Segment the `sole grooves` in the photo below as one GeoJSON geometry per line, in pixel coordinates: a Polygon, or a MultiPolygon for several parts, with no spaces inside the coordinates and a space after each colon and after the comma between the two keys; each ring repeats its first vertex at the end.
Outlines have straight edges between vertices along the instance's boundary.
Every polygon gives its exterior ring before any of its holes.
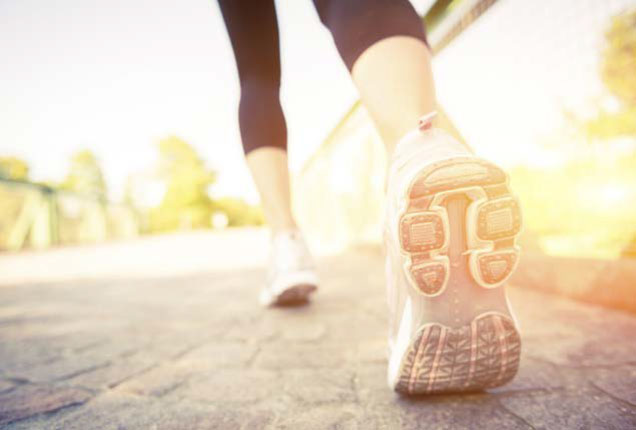
{"type": "Polygon", "coordinates": [[[512,379],[518,370],[520,351],[520,338],[513,321],[508,317],[497,314],[486,314],[474,320],[470,325],[457,328],[452,328],[434,323],[429,324],[422,328],[411,344],[401,364],[400,376],[395,390],[407,394],[427,394],[451,392],[473,391],[503,385],[512,379]]]}
{"type": "Polygon", "coordinates": [[[425,394],[472,391],[495,387],[509,382],[517,373],[521,348],[520,337],[510,312],[502,285],[516,267],[519,251],[515,242],[521,228],[521,215],[519,205],[508,188],[506,175],[501,169],[487,162],[471,160],[454,159],[445,161],[421,171],[413,181],[406,195],[406,208],[399,220],[399,237],[407,280],[418,294],[420,318],[427,318],[412,336],[399,365],[397,380],[392,382],[396,391],[406,394],[425,394]]]}

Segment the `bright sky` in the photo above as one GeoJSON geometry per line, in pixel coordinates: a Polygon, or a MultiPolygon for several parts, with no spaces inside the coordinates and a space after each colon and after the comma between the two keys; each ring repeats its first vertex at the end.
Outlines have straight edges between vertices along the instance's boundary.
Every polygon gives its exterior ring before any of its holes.
{"type": "MultiPolygon", "coordinates": [[[[127,175],[150,168],[155,163],[155,141],[173,133],[192,143],[213,168],[220,170],[218,193],[240,195],[254,201],[256,194],[243,161],[236,118],[238,87],[233,57],[215,0],[4,0],[0,2],[0,52],[4,53],[0,76],[0,155],[16,155],[28,160],[35,180],[62,180],[71,154],[78,149],[91,148],[102,162],[112,197],[120,198],[127,175]]],[[[598,78],[598,61],[603,31],[610,16],[634,2],[630,0],[536,0],[500,0],[434,61],[439,99],[464,135],[479,152],[499,162],[511,162],[542,154],[530,150],[542,136],[559,127],[564,109],[583,106],[590,97],[603,91],[598,78]]],[[[321,25],[310,1],[280,0],[278,9],[283,57],[283,105],[288,121],[292,169],[298,169],[357,98],[356,92],[327,32],[321,25]]]]}
{"type": "MultiPolygon", "coordinates": [[[[243,161],[236,118],[238,86],[232,54],[217,4],[211,0],[55,0],[0,1],[0,50],[3,54],[3,65],[0,69],[0,154],[24,157],[31,166],[34,180],[61,179],[66,171],[70,154],[81,148],[90,148],[98,154],[114,197],[119,197],[127,174],[151,167],[156,154],[152,143],[163,136],[175,134],[192,143],[211,166],[221,170],[219,192],[254,196],[254,191],[243,161]]],[[[284,82],[281,99],[288,119],[292,168],[298,169],[356,98],[356,93],[334,48],[329,34],[321,25],[311,3],[307,1],[287,1],[278,9],[281,31],[284,82]]]]}
{"type": "Polygon", "coordinates": [[[479,154],[504,165],[520,163],[549,164],[574,156],[581,150],[581,142],[574,140],[570,141],[564,136],[565,112],[572,112],[583,116],[595,113],[603,102],[607,108],[607,93],[599,77],[601,53],[604,45],[604,34],[613,16],[636,5],[634,0],[501,0],[494,5],[434,60],[438,98],[463,135],[479,154]],[[558,141],[561,153],[540,147],[539,143],[550,139],[558,141]]]}

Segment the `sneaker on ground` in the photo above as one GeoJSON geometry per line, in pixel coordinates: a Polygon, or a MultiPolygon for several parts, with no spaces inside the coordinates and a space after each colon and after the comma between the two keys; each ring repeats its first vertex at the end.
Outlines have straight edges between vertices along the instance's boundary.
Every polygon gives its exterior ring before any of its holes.
{"type": "Polygon", "coordinates": [[[518,202],[510,193],[507,175],[498,167],[473,155],[470,150],[441,130],[430,127],[430,115],[417,129],[405,136],[398,145],[391,162],[387,185],[387,209],[385,229],[386,262],[390,323],[388,383],[393,390],[408,394],[472,391],[501,385],[511,380],[519,369],[520,339],[515,319],[510,309],[503,285],[515,268],[519,259],[519,249],[514,242],[521,229],[521,215],[518,202]]]}
{"type": "Polygon", "coordinates": [[[260,294],[260,301],[264,306],[281,305],[291,305],[305,303],[308,299],[309,295],[317,289],[318,280],[312,258],[300,232],[294,230],[273,234],[271,242],[271,251],[267,281],[260,294]]]}

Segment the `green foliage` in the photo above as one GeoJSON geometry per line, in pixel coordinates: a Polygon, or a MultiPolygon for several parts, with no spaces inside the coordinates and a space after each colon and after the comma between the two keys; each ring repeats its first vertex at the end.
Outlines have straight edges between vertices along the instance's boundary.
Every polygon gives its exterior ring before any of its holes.
{"type": "Polygon", "coordinates": [[[602,76],[606,86],[619,99],[628,106],[636,106],[636,10],[616,16],[606,33],[606,47],[603,55],[602,76]]]}
{"type": "Polygon", "coordinates": [[[228,226],[236,226],[259,225],[264,224],[264,219],[262,211],[260,207],[254,207],[239,199],[226,197],[228,198],[217,199],[214,203],[216,210],[224,213],[228,218],[228,226]]]}
{"type": "Polygon", "coordinates": [[[619,136],[623,136],[636,135],[636,106],[626,108],[622,111],[614,113],[600,112],[596,118],[586,124],[586,131],[589,136],[603,139],[607,139],[619,136]]]}
{"type": "Polygon", "coordinates": [[[259,225],[263,223],[263,216],[260,209],[249,205],[242,200],[234,198],[226,198],[214,200],[209,197],[208,190],[216,178],[215,172],[207,168],[192,146],[180,138],[172,136],[162,140],[158,143],[160,158],[160,174],[165,183],[165,193],[161,204],[150,211],[149,227],[151,232],[181,229],[208,228],[212,226],[212,218],[215,213],[221,212],[227,216],[229,226],[259,225]]]}
{"type": "Polygon", "coordinates": [[[187,228],[202,228],[210,226],[210,219],[213,208],[212,202],[207,193],[207,188],[215,181],[215,173],[207,168],[194,149],[185,141],[177,137],[172,136],[161,140],[158,144],[160,159],[160,174],[164,181],[166,187],[164,196],[160,205],[151,211],[150,225],[151,231],[163,231],[187,228]]]}
{"type": "Polygon", "coordinates": [[[95,195],[101,198],[105,198],[106,194],[106,186],[101,168],[97,159],[93,153],[89,150],[81,150],[72,155],[69,171],[60,188],[78,193],[95,195]]]}
{"type": "Polygon", "coordinates": [[[23,160],[16,157],[0,157],[0,178],[7,179],[24,181],[28,180],[29,170],[28,164],[23,160]]]}
{"type": "Polygon", "coordinates": [[[631,11],[614,17],[610,26],[605,35],[606,43],[603,55],[601,75],[605,85],[621,104],[619,112],[599,112],[598,116],[587,123],[586,130],[589,136],[602,139],[628,135],[636,135],[636,10],[631,11]]]}
{"type": "Polygon", "coordinates": [[[603,159],[592,155],[573,160],[562,166],[547,168],[521,166],[510,170],[512,187],[522,203],[525,228],[539,236],[547,251],[567,255],[581,255],[597,257],[616,257],[627,244],[636,234],[636,169],[636,153],[603,159]]]}

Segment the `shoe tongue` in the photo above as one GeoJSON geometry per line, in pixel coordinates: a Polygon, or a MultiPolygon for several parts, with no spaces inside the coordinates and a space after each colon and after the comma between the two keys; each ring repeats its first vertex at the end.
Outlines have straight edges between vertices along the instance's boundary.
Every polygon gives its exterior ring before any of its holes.
{"type": "Polygon", "coordinates": [[[296,230],[290,230],[288,231],[280,232],[274,235],[272,243],[274,256],[274,264],[281,270],[287,270],[300,267],[305,257],[305,253],[306,253],[300,232],[296,230]]]}

